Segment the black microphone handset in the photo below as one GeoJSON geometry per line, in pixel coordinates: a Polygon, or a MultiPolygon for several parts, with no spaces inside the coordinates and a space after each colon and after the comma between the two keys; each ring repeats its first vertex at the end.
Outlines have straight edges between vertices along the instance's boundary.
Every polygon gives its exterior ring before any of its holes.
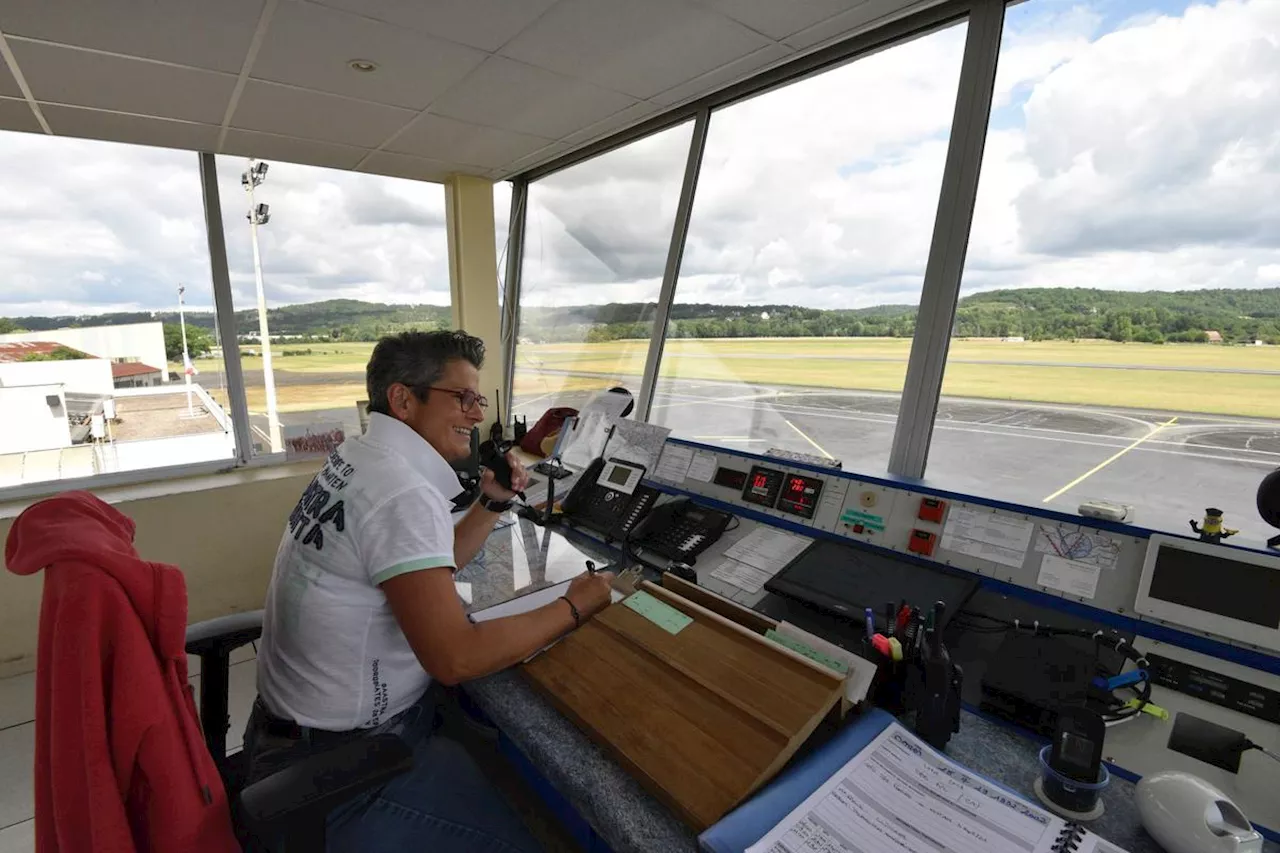
{"type": "MultiPolygon", "coordinates": [[[[479,460],[482,466],[492,471],[496,482],[505,489],[511,490],[513,473],[510,465],[505,455],[512,445],[505,442],[498,443],[491,439],[480,444],[479,451],[479,460]]],[[[522,501],[527,499],[522,491],[516,494],[522,501]]]]}

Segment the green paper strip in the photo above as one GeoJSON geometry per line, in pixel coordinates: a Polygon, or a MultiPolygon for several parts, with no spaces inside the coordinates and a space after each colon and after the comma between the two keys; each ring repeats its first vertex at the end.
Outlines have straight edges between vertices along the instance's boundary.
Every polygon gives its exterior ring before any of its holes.
{"type": "Polygon", "coordinates": [[[695,620],[672,606],[641,590],[634,593],[622,601],[623,605],[644,617],[649,621],[673,635],[677,634],[695,620]]]}
{"type": "Polygon", "coordinates": [[[792,650],[817,663],[842,675],[847,674],[848,666],[846,662],[838,660],[810,647],[802,642],[790,637],[779,634],[775,629],[768,629],[765,634],[766,638],[780,645],[792,650]]]}

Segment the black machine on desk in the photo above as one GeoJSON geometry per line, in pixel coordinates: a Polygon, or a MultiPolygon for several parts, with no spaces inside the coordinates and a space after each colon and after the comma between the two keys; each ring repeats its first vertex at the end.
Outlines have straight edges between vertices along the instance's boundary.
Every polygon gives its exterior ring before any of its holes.
{"type": "Polygon", "coordinates": [[[688,498],[681,498],[656,506],[632,531],[630,544],[670,559],[690,564],[696,561],[696,557],[717,541],[727,529],[733,518],[731,514],[699,505],[688,498]]]}
{"type": "Polygon", "coordinates": [[[639,521],[652,507],[660,494],[658,490],[641,482],[646,472],[645,466],[615,458],[606,459],[602,456],[595,459],[580,475],[561,506],[565,520],[602,534],[609,540],[625,540],[639,521]]]}
{"type": "Polygon", "coordinates": [[[670,559],[690,563],[723,534],[732,518],[730,514],[700,506],[687,499],[679,499],[654,507],[661,492],[642,483],[646,467],[621,459],[599,457],[583,471],[562,504],[563,518],[570,523],[603,534],[607,539],[637,546],[670,559]]]}

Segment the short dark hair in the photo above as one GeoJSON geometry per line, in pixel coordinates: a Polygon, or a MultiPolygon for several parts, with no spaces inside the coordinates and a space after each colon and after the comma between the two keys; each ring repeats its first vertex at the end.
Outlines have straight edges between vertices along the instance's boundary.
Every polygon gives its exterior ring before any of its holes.
{"type": "Polygon", "coordinates": [[[462,358],[480,370],[484,363],[485,345],[481,339],[460,330],[429,332],[410,331],[381,338],[376,345],[366,368],[366,388],[369,399],[368,411],[390,415],[387,392],[392,384],[401,383],[412,389],[419,399],[425,400],[427,394],[426,387],[435,384],[443,374],[449,361],[462,358]]]}

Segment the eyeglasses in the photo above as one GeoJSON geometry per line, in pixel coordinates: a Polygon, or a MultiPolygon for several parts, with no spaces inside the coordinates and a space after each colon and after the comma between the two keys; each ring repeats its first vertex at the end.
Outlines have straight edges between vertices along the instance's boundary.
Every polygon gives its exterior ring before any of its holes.
{"type": "Polygon", "coordinates": [[[432,386],[422,386],[421,390],[426,391],[433,390],[452,395],[458,400],[462,411],[467,412],[477,405],[483,410],[488,409],[489,403],[488,398],[469,389],[454,389],[432,386]]]}

